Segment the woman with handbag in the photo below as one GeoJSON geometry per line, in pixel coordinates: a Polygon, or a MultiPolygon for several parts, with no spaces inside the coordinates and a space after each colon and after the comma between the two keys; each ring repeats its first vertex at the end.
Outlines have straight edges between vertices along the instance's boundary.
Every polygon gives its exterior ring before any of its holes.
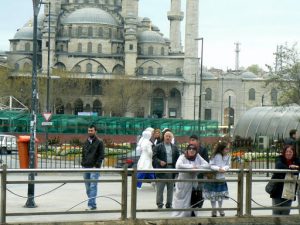
{"type": "MultiPolygon", "coordinates": [[[[276,182],[270,195],[272,199],[272,206],[275,207],[291,207],[292,203],[295,199],[295,195],[297,186],[294,184],[287,182],[276,182]],[[294,190],[291,190],[292,196],[288,196],[285,194],[287,189],[287,187],[290,187],[294,190]]],[[[290,145],[286,145],[283,149],[282,153],[276,160],[275,169],[284,169],[299,170],[300,166],[300,161],[298,157],[297,159],[296,152],[294,146],[290,145]]],[[[290,175],[298,177],[298,172],[296,173],[275,173],[273,174],[272,179],[287,179],[287,176],[290,175]]],[[[290,209],[273,209],[273,215],[289,215],[290,213],[290,209]]]]}
{"type": "Polygon", "coordinates": [[[222,181],[220,182],[205,183],[203,190],[203,195],[204,199],[210,200],[213,209],[212,212],[212,217],[216,217],[217,216],[217,212],[216,208],[218,203],[220,216],[225,216],[225,215],[224,211],[220,208],[222,208],[223,199],[228,199],[229,195],[228,188],[227,184],[225,180],[225,172],[229,170],[231,166],[231,158],[229,154],[229,148],[227,148],[227,143],[223,142],[219,142],[215,147],[210,160],[210,168],[214,171],[216,171],[215,178],[216,179],[222,181]]]}
{"type": "MultiPolygon", "coordinates": [[[[176,182],[175,188],[175,192],[173,196],[173,204],[174,208],[191,208],[191,197],[192,193],[193,185],[197,186],[198,184],[197,179],[196,181],[197,176],[197,172],[180,172],[177,179],[195,179],[195,182],[176,182]]],[[[176,163],[176,169],[202,169],[209,168],[209,164],[197,153],[197,146],[189,144],[185,151],[178,159],[176,163]]],[[[171,216],[178,217],[191,217],[191,211],[173,211],[171,216]]]]}

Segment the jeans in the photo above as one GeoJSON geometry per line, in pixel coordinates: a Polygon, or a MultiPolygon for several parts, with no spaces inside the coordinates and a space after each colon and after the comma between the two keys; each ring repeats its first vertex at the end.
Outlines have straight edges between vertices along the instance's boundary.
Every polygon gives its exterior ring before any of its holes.
{"type": "Polygon", "coordinates": [[[86,193],[88,197],[88,207],[91,208],[96,208],[96,204],[97,190],[97,182],[89,182],[88,180],[92,179],[93,180],[98,180],[100,175],[99,172],[87,172],[89,173],[84,173],[84,177],[86,190],[86,193]]]}
{"type": "MultiPolygon", "coordinates": [[[[154,180],[155,178],[155,174],[153,173],[138,173],[137,175],[137,179],[149,179],[154,180]]],[[[140,181],[137,182],[137,187],[140,188],[141,188],[142,184],[142,182],[140,181]]]]}
{"type": "MultiPolygon", "coordinates": [[[[288,200],[280,198],[273,198],[272,201],[272,206],[275,207],[275,206],[280,207],[280,206],[283,207],[291,207],[292,203],[292,200],[288,200]]],[[[289,215],[290,213],[290,209],[273,209],[273,215],[289,215]]]]}

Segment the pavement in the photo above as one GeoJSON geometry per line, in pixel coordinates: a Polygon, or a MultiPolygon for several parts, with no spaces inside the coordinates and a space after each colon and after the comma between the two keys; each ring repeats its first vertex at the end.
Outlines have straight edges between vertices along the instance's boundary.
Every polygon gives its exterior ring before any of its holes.
{"type": "MultiPolygon", "coordinates": [[[[7,213],[33,213],[54,211],[65,212],[83,211],[81,214],[41,215],[27,216],[7,216],[6,220],[8,223],[29,222],[52,222],[59,221],[63,222],[72,221],[88,221],[111,220],[117,220],[121,218],[121,213],[94,213],[90,211],[86,212],[87,204],[86,200],[85,187],[83,183],[66,183],[65,185],[63,180],[82,180],[82,176],[80,173],[64,174],[61,173],[57,174],[38,174],[35,178],[38,182],[39,180],[62,181],[58,183],[35,184],[35,198],[36,208],[28,208],[24,207],[27,200],[28,184],[7,184],[7,202],[6,207],[7,213]]],[[[122,191],[121,183],[110,182],[112,183],[98,183],[98,196],[97,200],[98,210],[116,210],[121,208],[120,204],[122,191]]],[[[141,190],[137,190],[137,209],[157,209],[155,201],[156,192],[151,183],[144,183],[141,190]]],[[[252,185],[253,191],[253,200],[259,204],[266,206],[271,206],[271,200],[264,190],[266,182],[258,182],[252,185]]],[[[223,207],[236,207],[237,191],[237,183],[228,182],[230,196],[229,200],[224,201],[223,207]]],[[[137,214],[137,218],[162,218],[171,217],[171,212],[167,211],[159,212],[142,212],[137,214]]],[[[28,180],[27,174],[11,174],[7,177],[9,181],[24,180],[28,180]]],[[[129,175],[128,180],[128,219],[130,216],[131,190],[131,178],[129,175]]],[[[101,175],[100,179],[110,179],[114,180],[122,178],[119,175],[110,173],[101,175]]],[[[252,212],[253,215],[271,215],[271,210],[257,210],[252,212]]],[[[212,211],[203,211],[199,213],[201,217],[210,217],[212,211]]],[[[226,216],[235,216],[237,211],[226,211],[226,216]]],[[[211,208],[210,203],[205,200],[203,208],[211,208]]],[[[292,210],[291,214],[298,214],[298,210],[292,210]]],[[[256,203],[252,202],[252,207],[259,207],[256,203]]],[[[296,200],[292,205],[296,207],[296,200]]],[[[261,176],[259,179],[266,178],[261,176]]]]}

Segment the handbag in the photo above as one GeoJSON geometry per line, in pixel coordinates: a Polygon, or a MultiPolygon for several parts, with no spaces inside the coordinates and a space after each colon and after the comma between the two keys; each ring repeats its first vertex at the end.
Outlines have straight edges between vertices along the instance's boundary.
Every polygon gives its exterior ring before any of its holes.
{"type": "Polygon", "coordinates": [[[193,189],[191,195],[191,207],[194,208],[201,207],[203,203],[203,199],[204,201],[202,194],[202,190],[197,189],[193,189]]]}
{"type": "Polygon", "coordinates": [[[275,182],[269,181],[265,187],[265,191],[269,194],[271,194],[273,191],[275,186],[275,182]]]}
{"type": "Polygon", "coordinates": [[[282,198],[289,200],[294,200],[295,198],[296,188],[297,176],[292,174],[293,173],[286,173],[285,178],[285,182],[284,182],[282,194],[282,198]]]}

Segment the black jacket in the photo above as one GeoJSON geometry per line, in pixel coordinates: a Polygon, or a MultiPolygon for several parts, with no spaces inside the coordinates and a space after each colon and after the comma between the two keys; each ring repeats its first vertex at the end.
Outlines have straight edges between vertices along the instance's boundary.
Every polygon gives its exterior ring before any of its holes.
{"type": "Polygon", "coordinates": [[[83,146],[82,151],[82,160],[81,165],[85,168],[100,168],[102,163],[102,161],[104,158],[104,146],[103,141],[99,139],[96,137],[94,137],[91,144],[87,139],[83,146]]]}
{"type": "MultiPolygon", "coordinates": [[[[274,188],[270,196],[272,198],[281,198],[283,190],[284,182],[277,182],[276,184],[275,182],[274,188]]],[[[276,160],[275,169],[289,169],[288,165],[286,164],[283,156],[279,156],[276,160]]],[[[285,177],[286,173],[275,173],[272,175],[272,179],[285,179],[285,177]]],[[[300,162],[299,158],[296,158],[293,163],[295,165],[296,165],[300,166],[300,162]]],[[[298,175],[299,172],[298,171],[294,171],[296,172],[295,175],[298,175]]]]}
{"type": "MultiPolygon", "coordinates": [[[[168,166],[166,165],[163,167],[160,165],[160,161],[164,161],[167,162],[167,154],[166,149],[164,145],[164,142],[161,143],[157,145],[153,148],[153,167],[156,168],[165,168],[168,166]]],[[[172,153],[172,166],[174,169],[178,158],[180,154],[178,149],[176,145],[170,144],[171,145],[172,153]]]]}

